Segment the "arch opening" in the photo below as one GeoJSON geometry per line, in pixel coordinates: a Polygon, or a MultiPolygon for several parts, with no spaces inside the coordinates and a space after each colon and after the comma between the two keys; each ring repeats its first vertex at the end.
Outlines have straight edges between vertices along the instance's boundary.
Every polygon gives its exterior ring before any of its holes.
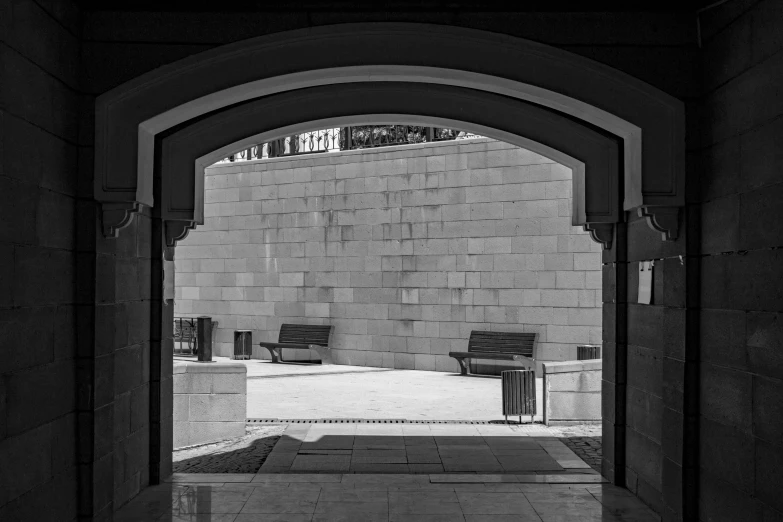
{"type": "Polygon", "coordinates": [[[619,207],[619,172],[622,162],[618,140],[611,136],[534,105],[520,103],[504,97],[467,89],[415,84],[358,84],[313,88],[257,99],[213,114],[160,138],[162,157],[160,168],[163,181],[163,216],[169,224],[169,245],[202,219],[200,195],[203,184],[203,169],[218,159],[245,147],[250,143],[270,140],[285,134],[302,131],[313,125],[334,126],[346,125],[372,117],[375,121],[416,123],[421,122],[456,127],[529,148],[568,166],[574,170],[574,224],[584,226],[607,247],[611,241],[612,224],[622,219],[619,207]]]}
{"type": "Polygon", "coordinates": [[[104,234],[111,236],[128,223],[141,206],[152,204],[153,137],[176,124],[250,97],[314,85],[361,81],[403,81],[468,87],[531,101],[614,133],[622,139],[624,188],[623,209],[647,216],[650,226],[663,232],[663,239],[677,238],[678,209],[684,202],[684,109],[679,101],[638,80],[610,68],[563,51],[529,41],[473,30],[400,23],[332,26],[280,34],[232,44],[183,60],[142,76],[99,97],[96,109],[96,198],[104,204],[104,234]],[[285,65],[256,58],[282,47],[303,57],[294,72],[285,65]],[[326,45],[335,51],[327,55],[318,51],[326,45]],[[404,46],[391,43],[405,41],[404,46]]]}
{"type": "MultiPolygon", "coordinates": [[[[425,115],[479,126],[485,109],[479,105],[493,95],[507,100],[503,108],[545,113],[555,134],[570,125],[577,136],[596,134],[607,149],[585,146],[576,153],[568,145],[556,146],[539,136],[537,129],[502,127],[490,122],[488,127],[538,142],[571,156],[585,164],[585,225],[602,243],[613,239],[612,260],[626,247],[613,232],[614,225],[623,221],[625,211],[636,210],[648,217],[648,223],[667,239],[677,238],[678,210],[684,200],[684,114],[682,103],[635,79],[601,65],[540,44],[476,31],[434,28],[428,33],[418,24],[371,24],[363,27],[348,25],[282,34],[227,46],[156,70],[101,96],[96,109],[96,157],[95,196],[103,206],[104,235],[116,236],[142,206],[154,204],[153,215],[165,222],[163,237],[174,241],[195,224],[194,195],[187,190],[168,199],[155,192],[154,174],[148,169],[139,169],[140,145],[141,124],[195,100],[261,79],[281,79],[287,75],[332,69],[394,66],[423,67],[436,71],[435,79],[446,70],[487,75],[491,84],[501,85],[506,80],[558,94],[614,116],[642,130],[635,149],[621,132],[601,132],[584,115],[565,112],[545,103],[527,103],[518,98],[481,89],[471,89],[447,79],[442,84],[417,82],[421,90],[437,96],[453,88],[471,92],[465,99],[471,107],[459,113],[459,104],[442,113],[404,103],[396,108],[363,106],[359,113],[385,115],[425,115]],[[260,71],[261,59],[247,59],[255,53],[267,53],[271,46],[293,50],[305,57],[292,72],[279,63],[260,71]],[[615,202],[596,211],[612,214],[614,218],[590,220],[590,191],[600,197],[611,195],[615,202]],[[318,52],[326,40],[337,45],[339,61],[318,52]],[[587,170],[615,163],[615,175],[591,176],[587,170]],[[408,35],[411,46],[395,47],[389,35],[408,35]],[[640,154],[635,178],[628,168],[640,154]],[[241,62],[253,64],[247,69],[231,66],[241,62]],[[356,46],[357,41],[372,42],[367,46],[356,46]],[[551,123],[560,117],[562,126],[551,123]],[[496,53],[499,43],[505,53],[496,53]]],[[[263,135],[264,129],[241,128],[234,135],[222,134],[219,142],[208,142],[199,126],[210,120],[220,128],[237,108],[269,102],[274,96],[297,96],[298,90],[248,100],[237,106],[226,106],[195,118],[185,116],[179,125],[155,134],[154,154],[156,171],[162,178],[164,191],[172,179],[195,185],[195,161],[222,147],[231,146],[250,136],[263,135]]],[[[613,411],[606,414],[615,425],[612,479],[623,484],[624,457],[623,427],[613,411]]],[[[305,120],[268,122],[267,130],[282,129],[305,120]]],[[[620,416],[624,408],[624,395],[619,394],[610,401],[620,416]]],[[[309,121],[337,117],[333,114],[310,115],[309,121]]],[[[415,88],[406,82],[383,81],[405,89],[415,88]]],[[[580,140],[564,140],[576,147],[580,140]]],[[[323,85],[313,89],[328,89],[334,85],[323,85]]],[[[437,101],[431,106],[443,108],[437,101]]]]}
{"type": "MultiPolygon", "coordinates": [[[[384,316],[372,320],[379,324],[375,326],[380,330],[387,331],[389,335],[378,335],[371,338],[366,338],[347,324],[353,320],[360,322],[364,319],[356,319],[351,315],[356,313],[365,314],[371,307],[379,307],[371,301],[382,294],[384,300],[393,300],[388,306],[410,306],[414,313],[417,306],[429,306],[426,302],[431,296],[433,290],[429,288],[412,288],[414,281],[408,281],[408,285],[403,286],[391,281],[384,284],[381,280],[376,282],[378,287],[369,290],[365,287],[351,288],[340,288],[336,281],[331,283],[329,278],[333,276],[332,271],[333,266],[321,265],[329,260],[318,253],[320,248],[325,252],[330,251],[335,264],[342,264],[342,274],[346,275],[349,271],[364,272],[366,268],[363,264],[360,268],[356,263],[364,263],[363,251],[359,251],[363,242],[360,237],[354,237],[353,232],[341,232],[336,235],[330,236],[332,227],[328,226],[332,221],[336,224],[342,221],[341,211],[347,215],[351,213],[345,209],[335,210],[326,206],[321,210],[308,211],[308,207],[302,207],[300,212],[294,212],[292,206],[291,213],[280,214],[282,208],[287,206],[290,201],[288,196],[282,194],[288,194],[292,197],[300,192],[283,187],[295,188],[303,194],[307,194],[309,189],[313,189],[310,183],[303,181],[308,178],[303,171],[312,170],[313,174],[317,169],[323,175],[323,169],[328,166],[345,167],[345,171],[356,169],[357,163],[342,163],[348,160],[358,162],[357,158],[365,154],[369,156],[381,156],[383,160],[366,161],[368,172],[355,177],[343,176],[335,172],[331,180],[338,183],[349,183],[353,181],[363,181],[365,175],[369,176],[369,171],[373,172],[371,178],[373,184],[378,182],[378,177],[389,177],[389,185],[394,178],[399,182],[404,182],[406,187],[413,187],[410,180],[402,180],[407,176],[396,170],[392,172],[386,172],[384,176],[372,165],[383,162],[387,170],[390,162],[411,161],[411,165],[416,162],[414,153],[418,149],[429,147],[442,151],[447,149],[452,152],[440,153],[436,150],[428,155],[423,155],[422,160],[430,156],[438,156],[446,153],[447,158],[444,163],[451,161],[457,163],[464,161],[466,167],[472,160],[464,158],[460,159],[456,157],[462,154],[451,149],[465,149],[463,156],[471,155],[482,147],[486,147],[489,140],[479,140],[479,142],[469,141],[457,141],[427,144],[421,144],[397,147],[373,149],[367,152],[361,151],[342,152],[335,155],[326,153],[260,160],[247,162],[223,163],[211,167],[212,176],[216,176],[210,186],[215,197],[211,201],[211,209],[209,214],[212,221],[206,232],[202,233],[197,230],[198,238],[188,237],[179,244],[176,257],[178,261],[183,261],[179,256],[187,257],[184,261],[188,271],[187,276],[189,280],[193,280],[192,273],[194,261],[193,257],[195,250],[203,247],[210,240],[203,238],[217,234],[222,234],[234,237],[242,234],[242,229],[247,225],[250,235],[255,234],[258,241],[263,241],[263,245],[257,246],[255,250],[252,244],[239,247],[240,255],[255,255],[254,252],[258,252],[259,259],[255,261],[264,261],[264,263],[253,263],[259,279],[264,281],[265,286],[260,294],[257,288],[250,288],[250,297],[236,302],[237,303],[260,298],[263,302],[258,312],[251,317],[244,317],[238,305],[236,313],[232,312],[229,317],[218,314],[217,316],[222,328],[228,330],[219,334],[216,342],[220,345],[217,351],[224,356],[231,353],[230,335],[233,328],[251,329],[253,336],[253,343],[257,344],[257,340],[275,340],[279,329],[279,323],[294,322],[321,323],[321,321],[332,322],[336,325],[333,334],[337,339],[334,351],[340,353],[334,357],[339,359],[339,363],[343,364],[363,366],[379,366],[384,363],[378,359],[381,353],[364,349],[356,349],[356,342],[368,344],[381,343],[398,342],[402,339],[410,341],[413,348],[429,352],[430,343],[436,343],[435,354],[421,352],[417,355],[412,355],[414,352],[402,354],[403,358],[408,357],[412,360],[417,359],[423,366],[415,366],[415,369],[424,369],[446,371],[452,373],[458,373],[459,369],[455,367],[444,367],[443,365],[450,362],[455,363],[443,350],[443,345],[450,342],[449,335],[446,331],[447,327],[459,326],[466,321],[459,317],[441,318],[433,321],[433,317],[428,316],[427,319],[417,320],[413,318],[388,321],[391,326],[387,329],[385,324],[387,320],[384,316]],[[299,246],[304,245],[304,259],[309,260],[313,255],[320,267],[312,269],[314,281],[308,283],[305,279],[301,288],[294,288],[287,286],[291,281],[286,281],[285,286],[277,286],[277,282],[271,279],[277,272],[277,266],[269,258],[275,258],[280,255],[289,255],[285,253],[279,253],[291,247],[291,236],[279,243],[274,237],[286,235],[294,229],[305,230],[309,232],[321,226],[318,233],[324,236],[301,242],[299,246]],[[241,213],[251,212],[244,216],[217,218],[215,216],[214,211],[218,206],[222,207],[231,205],[231,203],[217,203],[223,199],[225,193],[232,192],[238,192],[246,194],[250,191],[249,184],[253,184],[252,192],[257,196],[267,198],[255,203],[252,210],[246,210],[241,213]],[[260,221],[264,221],[275,215],[280,216],[280,224],[284,218],[287,225],[271,226],[263,231],[253,228],[259,225],[260,221]],[[404,328],[406,323],[414,324],[414,321],[420,324],[414,327],[415,331],[407,332],[413,335],[403,335],[404,331],[397,335],[390,335],[394,332],[393,327],[404,328]],[[215,229],[215,225],[220,219],[232,222],[236,221],[235,226],[230,226],[230,231],[219,231],[215,229]],[[436,327],[439,323],[443,325],[444,338],[434,334],[431,328],[428,335],[419,331],[423,329],[427,332],[427,325],[436,327]],[[295,291],[301,293],[301,297],[297,293],[295,297],[289,296],[288,300],[280,301],[276,300],[280,291],[295,291]],[[356,300],[348,306],[353,306],[352,310],[342,310],[341,307],[346,306],[339,301],[346,297],[346,291],[351,294],[351,298],[356,300]],[[313,227],[305,226],[305,222],[299,218],[311,220],[313,227]],[[333,164],[329,162],[330,158],[340,157],[340,161],[333,164]],[[263,197],[255,192],[264,192],[273,190],[263,197]],[[338,246],[351,243],[359,246],[357,247],[338,246]],[[294,169],[301,171],[294,180],[294,169]],[[262,183],[261,176],[267,176],[267,183],[262,183]],[[425,303],[421,305],[417,302],[421,298],[425,299],[425,303]],[[268,213],[263,210],[267,203],[270,209],[268,213]],[[243,183],[242,187],[237,189],[235,183],[243,183]],[[263,295],[263,291],[270,291],[270,296],[263,295]],[[330,307],[336,307],[336,310],[325,311],[330,307]],[[344,249],[345,256],[341,255],[340,248],[344,249]],[[429,297],[424,296],[423,292],[430,292],[429,297]],[[262,239],[262,234],[272,235],[262,239]],[[276,197],[271,197],[274,192],[280,195],[276,197]],[[185,249],[189,250],[186,256],[184,255],[185,249]],[[280,181],[272,183],[273,178],[280,181]],[[323,314],[327,314],[328,318],[325,319],[323,314]],[[391,323],[399,323],[397,326],[391,323]],[[226,187],[225,189],[216,187],[226,187]],[[274,209],[271,207],[280,207],[274,209]],[[406,153],[409,157],[405,157],[406,153]]],[[[408,255],[402,256],[392,255],[392,251],[385,256],[376,256],[385,258],[385,262],[391,263],[383,270],[379,264],[375,273],[380,276],[393,276],[400,277],[404,272],[410,278],[416,278],[412,270],[416,262],[421,262],[423,270],[428,266],[433,273],[438,272],[436,262],[441,263],[440,267],[444,272],[449,268],[443,264],[443,258],[455,257],[459,255],[456,251],[440,253],[435,251],[429,252],[417,252],[413,250],[408,255]],[[395,268],[397,261],[401,263],[409,263],[404,269],[402,264],[395,268]]],[[[356,417],[361,419],[362,415],[356,412],[357,400],[351,400],[350,404],[346,403],[343,411],[338,411],[339,415],[335,415],[333,403],[330,408],[315,407],[322,403],[307,404],[310,400],[317,401],[319,393],[327,397],[334,396],[325,392],[321,386],[306,398],[300,397],[295,407],[285,406],[275,407],[271,406],[265,410],[267,417],[286,418],[282,411],[287,408],[291,408],[288,418],[313,418],[305,413],[314,409],[324,412],[319,414],[319,418],[332,416],[346,418],[356,417]],[[296,416],[297,412],[301,417],[296,416]]],[[[485,323],[483,316],[480,322],[478,316],[473,317],[469,320],[473,323],[471,327],[478,330],[494,328],[507,329],[514,331],[525,328],[535,330],[539,337],[539,346],[543,348],[543,352],[551,352],[557,341],[552,339],[547,340],[545,327],[541,329],[537,326],[533,326],[534,319],[528,315],[530,311],[521,311],[523,307],[519,306],[517,310],[519,321],[513,322],[498,322],[498,317],[489,317],[485,323]]],[[[407,115],[368,115],[362,116],[356,115],[346,119],[340,120],[321,120],[317,123],[309,122],[300,124],[298,130],[318,128],[325,121],[330,125],[349,124],[357,125],[381,121],[406,121],[407,115]]],[[[491,257],[495,254],[492,250],[499,247],[499,262],[508,263],[515,257],[511,252],[510,246],[508,254],[503,253],[505,243],[511,245],[511,241],[520,240],[518,244],[522,245],[529,240],[531,244],[536,236],[518,236],[513,239],[507,231],[495,238],[488,238],[492,246],[486,255],[491,257]]],[[[508,164],[506,168],[506,177],[513,177],[513,173],[518,175],[521,180],[543,166],[547,170],[556,166],[546,158],[538,158],[532,161],[525,161],[522,166],[513,167],[513,162],[508,164]]],[[[472,292],[478,292],[482,291],[488,296],[493,292],[486,289],[458,288],[458,281],[453,288],[449,288],[446,281],[441,281],[442,288],[437,288],[437,281],[432,285],[436,292],[444,292],[449,293],[450,297],[457,299],[463,306],[470,301],[472,292]]],[[[235,142],[200,158],[204,165],[212,165],[215,160],[223,157],[231,151],[236,151],[240,147],[265,140],[254,137],[239,143],[235,142]]],[[[434,175],[434,179],[438,179],[439,175],[449,188],[452,184],[458,188],[465,183],[447,182],[450,176],[459,176],[458,172],[444,172],[444,168],[434,167],[429,174],[425,174],[426,166],[424,166],[421,173],[408,175],[417,176],[422,178],[434,175]]],[[[175,313],[204,314],[213,315],[213,312],[204,308],[195,309],[187,308],[196,294],[200,290],[192,285],[187,289],[188,295],[184,302],[177,301],[178,306],[185,304],[186,309],[180,309],[175,313]]],[[[480,287],[481,275],[490,276],[493,270],[487,270],[487,266],[465,267],[459,268],[455,264],[454,269],[457,276],[460,269],[470,271],[475,284],[480,287]]],[[[420,205],[408,204],[404,211],[419,211],[427,207],[430,212],[440,213],[440,209],[434,209],[438,202],[436,196],[427,192],[433,200],[429,201],[422,201],[420,205]]],[[[598,311],[593,326],[594,334],[598,336],[590,339],[597,342],[600,338],[600,308],[596,304],[590,311],[598,311]]],[[[484,211],[484,206],[505,205],[501,202],[509,198],[489,196],[493,200],[498,200],[493,203],[481,201],[477,202],[477,212],[484,211]]],[[[446,123],[460,123],[452,121],[442,120],[435,121],[422,116],[418,116],[415,123],[420,123],[424,125],[446,125],[446,123]]],[[[594,259],[593,275],[600,275],[600,251],[594,249],[590,254],[594,259]]],[[[272,130],[267,136],[275,137],[289,135],[294,132],[295,127],[290,127],[283,130],[277,129],[272,130]]],[[[509,192],[520,185],[513,185],[514,180],[499,184],[497,193],[509,192]]],[[[510,288],[496,289],[498,293],[502,292],[505,300],[506,295],[510,296],[522,291],[513,289],[514,283],[508,283],[510,288]]],[[[472,237],[468,232],[464,238],[456,241],[483,243],[484,237],[472,237]]],[[[529,177],[525,181],[532,183],[531,187],[535,186],[539,189],[543,188],[536,183],[550,181],[549,179],[529,177]]],[[[490,144],[500,151],[508,152],[517,148],[493,142],[490,144]]],[[[531,266],[531,270],[518,270],[520,277],[529,277],[536,272],[531,266]]],[[[489,405],[486,419],[491,418],[497,420],[496,412],[489,405]]],[[[250,270],[251,259],[241,260],[232,259],[232,262],[246,263],[244,269],[250,270]]],[[[294,259],[284,261],[279,259],[281,265],[288,265],[288,270],[293,270],[294,259]]],[[[488,188],[489,182],[479,182],[475,183],[478,191],[488,188]]],[[[441,417],[433,416],[433,412],[425,413],[425,418],[430,420],[447,417],[441,412],[441,417]]],[[[255,410],[249,410],[248,417],[261,417],[257,405],[255,410]]],[[[477,169],[476,176],[487,176],[489,168],[477,169]]],[[[473,312],[483,315],[485,306],[480,303],[473,312]]],[[[399,417],[398,408],[386,415],[392,418],[399,417]]],[[[561,204],[567,202],[568,197],[558,197],[552,196],[553,200],[557,199],[561,204]]],[[[308,202],[317,203],[316,190],[311,191],[312,198],[308,202]]],[[[557,181],[552,178],[552,187],[566,179],[565,175],[557,181]]],[[[256,347],[254,351],[254,358],[259,358],[263,355],[255,352],[264,352],[256,347]]],[[[319,178],[311,184],[316,186],[320,183],[330,183],[319,178]]],[[[480,382],[491,385],[492,381],[477,379],[470,382],[480,382]]],[[[207,286],[200,289],[213,294],[214,289],[207,286]]],[[[439,401],[447,401],[443,396],[433,400],[437,406],[439,401]]],[[[470,194],[473,189],[462,186],[464,193],[470,194]]],[[[371,379],[373,375],[382,377],[387,374],[380,374],[366,373],[371,379]]],[[[554,235],[550,234],[545,240],[554,239],[555,246],[557,242],[554,235]]],[[[439,225],[437,221],[442,220],[438,216],[433,224],[445,227],[445,223],[439,225]]],[[[486,390],[482,390],[486,395],[494,398],[494,394],[486,390]]],[[[391,229],[395,226],[390,223],[386,225],[380,224],[379,228],[386,226],[391,229]]],[[[414,239],[410,237],[402,242],[412,244],[414,239]]],[[[433,244],[440,242],[446,242],[447,240],[439,238],[434,240],[433,244]]],[[[439,185],[431,183],[430,189],[434,191],[439,185]]],[[[467,344],[467,336],[460,336],[460,340],[467,344]]],[[[459,379],[450,378],[445,378],[455,384],[459,379]]],[[[394,364],[393,357],[390,361],[387,356],[386,364],[394,364]]],[[[510,138],[519,142],[519,138],[508,134],[510,138]]],[[[496,135],[501,131],[486,129],[496,135]]],[[[525,150],[524,155],[537,156],[525,150]]],[[[566,225],[570,225],[569,217],[565,217],[566,225]]],[[[416,191],[408,189],[406,192],[411,195],[416,191]]],[[[541,398],[542,389],[539,385],[539,401],[541,398]]],[[[210,299],[206,294],[198,299],[210,299]]],[[[386,355],[394,355],[393,351],[386,351],[386,355]]],[[[543,191],[538,197],[546,199],[543,191]]],[[[402,221],[409,221],[409,217],[403,217],[402,221]]],[[[477,132],[478,128],[472,127],[471,131],[477,132]]],[[[369,202],[361,208],[372,206],[369,202]]],[[[561,174],[563,170],[560,165],[557,165],[561,174]]],[[[353,228],[348,225],[342,227],[348,229],[353,228]]],[[[468,252],[467,247],[464,252],[466,258],[468,252]]],[[[381,195],[372,190],[373,195],[381,195]]],[[[515,205],[510,200],[507,205],[515,205]]],[[[377,207],[387,206],[379,203],[377,207]]],[[[586,239],[585,235],[581,235],[581,239],[586,239]]],[[[281,387],[283,382],[277,381],[281,387]]],[[[238,198],[228,198],[232,201],[238,198]]],[[[407,224],[416,226],[413,222],[407,224]]],[[[394,241],[384,241],[390,244],[394,241]]],[[[509,275],[516,270],[510,270],[509,275]]],[[[496,218],[503,218],[499,214],[496,218]]],[[[308,357],[303,355],[302,358],[307,359],[308,357]]],[[[222,239],[220,244],[225,245],[222,239]]],[[[539,290],[530,290],[534,293],[539,290]]],[[[321,208],[316,205],[314,209],[321,208]]],[[[571,235],[567,233],[564,238],[571,235]]],[[[379,306],[387,306],[387,304],[382,304],[379,306]]],[[[389,235],[386,239],[392,239],[389,235]]],[[[241,242],[249,238],[239,240],[241,242]]],[[[440,274],[445,278],[446,274],[440,274]]],[[[576,358],[573,354],[570,358],[576,358]]],[[[401,364],[407,364],[404,360],[401,364]]],[[[486,371],[483,367],[480,371],[486,371]]],[[[541,375],[540,369],[537,375],[541,375]]],[[[524,256],[519,254],[520,259],[524,256]]],[[[218,228],[224,226],[219,224],[218,228]]],[[[567,185],[567,181],[562,183],[567,185]]],[[[372,237],[376,237],[373,232],[372,237]]],[[[474,254],[479,253],[474,250],[474,254]]],[[[568,255],[564,251],[563,255],[568,255]]],[[[382,240],[377,243],[385,242],[382,240]]],[[[370,248],[379,248],[375,246],[370,248]]],[[[460,169],[466,171],[468,169],[460,169]]],[[[350,286],[350,282],[346,283],[350,286]]],[[[477,156],[483,153],[478,153],[477,156]]]]}

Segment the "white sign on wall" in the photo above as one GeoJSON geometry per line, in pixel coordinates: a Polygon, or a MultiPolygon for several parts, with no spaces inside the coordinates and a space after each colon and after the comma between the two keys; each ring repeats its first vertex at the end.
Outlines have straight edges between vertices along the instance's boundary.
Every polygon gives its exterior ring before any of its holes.
{"type": "Polygon", "coordinates": [[[654,263],[653,261],[643,261],[639,263],[639,270],[638,301],[639,304],[651,304],[652,290],[652,279],[654,263]]]}

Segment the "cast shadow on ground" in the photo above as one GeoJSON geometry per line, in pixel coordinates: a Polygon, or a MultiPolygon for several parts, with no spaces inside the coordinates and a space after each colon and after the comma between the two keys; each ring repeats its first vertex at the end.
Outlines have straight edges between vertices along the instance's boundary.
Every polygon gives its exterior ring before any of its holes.
{"type": "Polygon", "coordinates": [[[222,451],[218,448],[213,452],[204,455],[200,455],[174,462],[173,467],[173,472],[178,473],[256,473],[259,469],[281,436],[274,435],[255,439],[247,446],[226,451],[222,451]]]}
{"type": "MultiPolygon", "coordinates": [[[[435,432],[431,435],[337,435],[325,433],[316,440],[306,442],[287,435],[260,437],[244,447],[222,451],[220,445],[212,452],[174,462],[173,471],[177,473],[361,473],[442,473],[447,472],[522,473],[586,473],[585,469],[564,469],[549,449],[542,447],[535,437],[462,435],[439,435],[435,432]]],[[[601,469],[601,436],[595,437],[562,437],[558,439],[599,474],[601,469]]]]}

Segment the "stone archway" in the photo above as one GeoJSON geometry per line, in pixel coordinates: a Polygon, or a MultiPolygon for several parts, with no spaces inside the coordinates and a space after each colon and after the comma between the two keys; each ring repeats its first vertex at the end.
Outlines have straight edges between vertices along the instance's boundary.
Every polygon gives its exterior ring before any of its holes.
{"type": "MultiPolygon", "coordinates": [[[[620,146],[616,137],[547,109],[482,91],[438,85],[365,83],[315,87],[264,97],[216,111],[164,133],[157,140],[156,178],[159,182],[156,193],[158,203],[153,210],[162,219],[169,260],[175,252],[171,247],[199,222],[200,207],[203,203],[203,168],[226,154],[242,148],[247,140],[276,138],[297,129],[312,128],[316,121],[338,125],[347,123],[346,118],[383,118],[384,122],[407,121],[414,117],[432,125],[432,118],[457,123],[464,128],[504,138],[515,145],[529,145],[574,167],[577,174],[583,169],[582,205],[587,220],[586,224],[605,247],[611,249],[615,222],[622,221],[620,209],[620,146]]],[[[610,459],[614,469],[623,469],[624,448],[620,442],[610,459]]],[[[170,306],[161,325],[165,328],[172,323],[170,306]]],[[[616,480],[622,484],[622,474],[612,473],[616,480]]],[[[159,336],[165,339],[171,334],[163,330],[159,336]]],[[[615,408],[622,410],[625,404],[616,404],[615,408]]]]}
{"type": "MultiPolygon", "coordinates": [[[[530,136],[532,129],[498,129],[537,142],[585,164],[585,194],[606,194],[606,186],[624,189],[609,208],[610,220],[591,220],[587,196],[584,225],[607,238],[605,226],[622,223],[625,211],[638,211],[666,239],[677,239],[679,207],[684,204],[684,108],[679,101],[623,73],[574,55],[532,42],[477,31],[410,24],[368,24],[336,26],[279,34],[227,46],[160,68],[100,96],[96,109],[95,199],[102,204],[103,234],[114,238],[143,206],[152,206],[158,218],[174,223],[169,238],[173,241],[198,219],[193,192],[173,205],[154,196],[155,164],[159,161],[163,189],[173,179],[169,171],[186,183],[194,183],[196,163],[216,151],[236,146],[249,135],[265,130],[248,128],[241,133],[182,156],[172,171],[166,168],[178,156],[166,147],[191,132],[197,132],[199,122],[226,117],[237,104],[261,103],[274,94],[347,83],[414,83],[437,92],[434,87],[475,91],[474,101],[493,96],[506,98],[509,105],[549,114],[565,128],[573,125],[574,131],[620,141],[622,153],[614,156],[618,169],[600,168],[591,148],[564,153],[565,144],[530,136]],[[262,58],[281,49],[302,59],[295,63],[271,62],[262,58]],[[587,176],[589,168],[602,175],[587,176]]],[[[613,427],[608,473],[619,485],[624,483],[625,352],[618,348],[611,362],[610,389],[604,393],[605,417],[613,427]]],[[[614,301],[616,324],[608,324],[612,340],[623,337],[625,273],[626,267],[618,263],[617,269],[604,271],[619,293],[614,301]]],[[[624,226],[618,226],[606,261],[625,261],[624,226]]],[[[437,117],[475,123],[481,112],[475,105],[463,115],[444,113],[437,117]]],[[[378,106],[373,114],[421,114],[413,107],[394,111],[378,106]]],[[[268,132],[279,133],[281,127],[303,123],[302,118],[268,127],[268,132]]],[[[158,410],[152,424],[165,424],[165,414],[158,410]]],[[[154,339],[166,339],[165,331],[152,334],[154,339]]],[[[151,452],[157,460],[166,458],[157,451],[151,452]]],[[[163,279],[159,265],[153,275],[163,279]]]]}
{"type": "Polygon", "coordinates": [[[462,128],[483,132],[489,136],[502,134],[506,141],[522,146],[529,146],[574,168],[574,225],[583,226],[607,249],[611,246],[614,223],[622,221],[620,206],[620,145],[614,136],[580,124],[553,111],[482,91],[439,85],[365,82],[303,89],[261,98],[211,113],[192,124],[185,124],[163,135],[159,142],[162,185],[161,216],[166,223],[167,245],[171,246],[192,227],[203,222],[203,168],[225,155],[238,151],[248,139],[271,139],[295,129],[311,128],[314,120],[330,121],[339,126],[346,117],[374,115],[374,121],[394,122],[422,118],[430,125],[433,118],[455,122],[462,128]],[[190,175],[196,164],[195,176],[190,175]]]}
{"type": "Polygon", "coordinates": [[[260,96],[313,86],[366,81],[409,82],[467,87],[496,93],[545,106],[618,136],[623,142],[624,210],[647,215],[650,226],[662,232],[666,240],[677,238],[678,210],[684,203],[684,105],[678,100],[626,74],[576,55],[534,42],[481,31],[420,24],[382,23],[374,24],[349,24],[281,33],[228,45],[196,55],[143,75],[100,96],[96,103],[95,196],[103,207],[103,230],[108,237],[116,234],[142,206],[153,205],[152,186],[156,134],[214,110],[260,96]],[[297,56],[296,63],[266,59],[284,48],[287,56],[297,56]]]}

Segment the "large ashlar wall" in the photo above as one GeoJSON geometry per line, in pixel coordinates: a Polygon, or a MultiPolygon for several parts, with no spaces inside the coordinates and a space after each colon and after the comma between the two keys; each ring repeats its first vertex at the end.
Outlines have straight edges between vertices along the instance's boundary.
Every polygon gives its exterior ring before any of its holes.
{"type": "MultiPolygon", "coordinates": [[[[471,329],[537,332],[541,360],[576,359],[576,344],[601,343],[601,248],[580,228],[571,226],[571,170],[530,151],[487,138],[325,154],[215,166],[207,170],[205,222],[178,245],[176,255],[176,316],[209,315],[219,322],[215,350],[218,355],[232,354],[234,329],[252,329],[254,342],[276,339],[282,322],[334,324],[333,342],[336,363],[423,370],[458,371],[458,364],[447,355],[450,350],[466,350],[471,329]]],[[[286,358],[317,359],[317,354],[289,350],[286,358]]],[[[269,356],[256,346],[253,357],[269,356]]]]}

